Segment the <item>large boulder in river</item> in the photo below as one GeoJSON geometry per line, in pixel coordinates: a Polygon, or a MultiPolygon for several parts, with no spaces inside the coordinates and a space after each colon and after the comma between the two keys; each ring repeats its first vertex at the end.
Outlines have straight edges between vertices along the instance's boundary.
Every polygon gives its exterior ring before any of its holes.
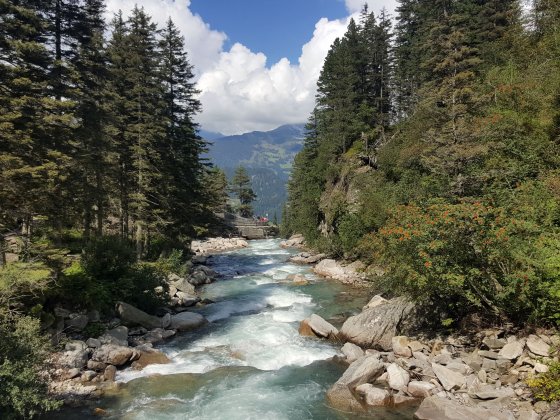
{"type": "Polygon", "coordinates": [[[133,349],[127,347],[108,344],[101,347],[95,350],[92,356],[92,360],[98,362],[104,363],[108,365],[121,366],[125,364],[130,361],[134,353],[133,349]]]}
{"type": "Polygon", "coordinates": [[[514,416],[512,412],[487,409],[475,407],[470,407],[462,405],[456,401],[451,400],[437,396],[432,396],[424,399],[414,416],[414,419],[421,420],[454,420],[458,419],[481,420],[514,420],[514,416]]]}
{"type": "Polygon", "coordinates": [[[359,261],[355,261],[354,263],[347,265],[343,265],[337,261],[332,259],[322,259],[314,268],[314,272],[322,276],[338,280],[346,284],[351,284],[363,281],[365,277],[361,272],[366,267],[359,261]]]}
{"type": "Polygon", "coordinates": [[[155,316],[150,315],[131,305],[123,302],[117,302],[117,312],[123,323],[123,324],[131,326],[141,326],[147,329],[162,328],[168,328],[170,321],[169,317],[164,317],[160,318],[155,316]]]}
{"type": "Polygon", "coordinates": [[[300,335],[307,336],[313,336],[321,338],[326,338],[333,339],[338,336],[338,330],[332,325],[321,317],[313,313],[310,317],[301,321],[299,331],[300,335]]]}
{"type": "Polygon", "coordinates": [[[327,391],[327,401],[331,406],[340,410],[357,412],[364,411],[364,407],[355,394],[356,388],[360,385],[372,382],[380,376],[384,371],[384,363],[380,359],[378,354],[370,354],[362,357],[353,362],[344,373],[340,379],[327,391]]]}
{"type": "Polygon", "coordinates": [[[407,331],[413,324],[412,319],[414,312],[415,304],[404,298],[400,297],[382,303],[372,308],[367,309],[355,316],[349,317],[343,325],[340,331],[340,337],[363,348],[378,348],[385,351],[392,351],[392,338],[395,336],[407,331]]]}
{"type": "Polygon", "coordinates": [[[208,322],[206,318],[201,315],[197,313],[191,312],[182,312],[171,317],[171,323],[170,327],[175,330],[180,331],[187,331],[198,328],[208,322]]]}

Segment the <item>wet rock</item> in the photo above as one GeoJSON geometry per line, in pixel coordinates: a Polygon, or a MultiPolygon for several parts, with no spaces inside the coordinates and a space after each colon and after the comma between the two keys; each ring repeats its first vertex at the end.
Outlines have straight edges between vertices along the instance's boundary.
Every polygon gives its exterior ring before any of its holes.
{"type": "Polygon", "coordinates": [[[392,348],[395,355],[405,357],[412,357],[412,351],[409,346],[409,341],[408,337],[404,336],[396,336],[392,338],[392,348]]]}
{"type": "Polygon", "coordinates": [[[418,410],[414,413],[414,418],[418,420],[455,420],[459,419],[478,420],[513,420],[515,416],[510,412],[500,412],[493,410],[464,406],[455,401],[450,400],[439,396],[432,396],[423,400],[418,410]]]}
{"type": "Polygon", "coordinates": [[[166,319],[150,315],[133,306],[123,302],[118,302],[117,307],[117,311],[123,323],[130,326],[134,326],[138,325],[148,329],[159,328],[166,328],[169,324],[166,325],[166,319]]]}
{"type": "Polygon", "coordinates": [[[345,345],[341,348],[341,352],[346,356],[346,362],[351,363],[363,356],[364,356],[364,351],[358,346],[352,343],[348,342],[344,344],[345,345]]]}
{"type": "Polygon", "coordinates": [[[340,331],[341,337],[363,348],[378,348],[387,351],[392,349],[392,338],[400,333],[402,328],[407,322],[411,316],[414,308],[414,304],[403,298],[396,298],[379,305],[373,308],[368,309],[355,316],[349,317],[343,325],[340,331]]]}
{"type": "Polygon", "coordinates": [[[432,368],[435,374],[445,390],[449,391],[457,389],[461,389],[466,383],[465,377],[461,374],[436,363],[432,363],[432,368]]]}
{"type": "Polygon", "coordinates": [[[408,405],[417,403],[417,399],[413,397],[404,394],[400,394],[400,393],[393,396],[393,404],[395,407],[408,405]]]}
{"type": "Polygon", "coordinates": [[[526,345],[529,350],[533,353],[539,356],[550,356],[550,345],[546,343],[543,339],[535,335],[530,335],[527,340],[526,345]]]}
{"type": "Polygon", "coordinates": [[[419,398],[425,398],[431,396],[435,389],[436,389],[434,384],[428,382],[422,381],[410,381],[407,388],[408,393],[414,397],[419,398]]]}
{"type": "Polygon", "coordinates": [[[391,402],[391,397],[390,393],[386,390],[375,387],[372,384],[366,383],[356,387],[356,393],[363,397],[364,401],[368,406],[377,407],[388,406],[391,402]]]}
{"type": "Polygon", "coordinates": [[[179,331],[187,331],[192,330],[204,325],[209,321],[201,315],[197,313],[189,312],[183,312],[178,314],[171,316],[171,323],[170,325],[171,329],[179,331]]]}
{"type": "Polygon", "coordinates": [[[171,363],[171,361],[166,354],[158,350],[147,347],[142,347],[140,350],[140,355],[138,360],[134,361],[131,366],[133,369],[140,370],[144,368],[149,365],[156,364],[166,364],[171,363]]]}
{"type": "Polygon", "coordinates": [[[331,406],[342,410],[353,411],[363,411],[363,406],[356,398],[353,393],[356,387],[374,380],[384,372],[384,365],[377,355],[367,355],[353,362],[335,384],[327,391],[327,400],[331,406]]]}
{"type": "Polygon", "coordinates": [[[518,341],[514,341],[505,345],[499,352],[499,356],[505,359],[513,360],[518,358],[523,353],[524,343],[518,341]]]}
{"type": "Polygon", "coordinates": [[[139,337],[135,337],[131,340],[134,345],[153,344],[160,342],[175,335],[177,331],[171,330],[165,330],[160,328],[156,328],[139,337]]]}
{"type": "Polygon", "coordinates": [[[387,368],[387,372],[388,376],[387,380],[390,387],[394,390],[401,391],[405,391],[410,380],[410,376],[408,372],[395,363],[391,363],[387,368]]]}

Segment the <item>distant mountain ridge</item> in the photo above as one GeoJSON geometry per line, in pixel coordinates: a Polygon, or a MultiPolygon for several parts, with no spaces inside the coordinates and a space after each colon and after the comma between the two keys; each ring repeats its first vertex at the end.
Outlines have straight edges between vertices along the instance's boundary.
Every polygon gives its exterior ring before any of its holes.
{"type": "Polygon", "coordinates": [[[241,165],[246,167],[253,180],[253,188],[258,197],[253,206],[256,214],[281,217],[282,208],[287,196],[286,187],[295,155],[301,150],[305,133],[305,124],[291,124],[281,126],[273,130],[265,132],[257,131],[236,135],[211,138],[211,133],[200,131],[201,136],[210,142],[208,156],[215,165],[223,169],[230,179],[235,168],[241,165]]]}

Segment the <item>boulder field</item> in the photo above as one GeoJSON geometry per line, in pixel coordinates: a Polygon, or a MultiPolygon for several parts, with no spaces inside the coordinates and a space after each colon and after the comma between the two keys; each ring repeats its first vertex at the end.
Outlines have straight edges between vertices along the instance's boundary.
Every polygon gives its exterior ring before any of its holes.
{"type": "Polygon", "coordinates": [[[413,331],[412,318],[417,316],[414,305],[402,298],[387,300],[375,295],[359,315],[348,318],[339,330],[315,314],[300,323],[300,334],[318,339],[327,339],[342,343],[340,359],[349,365],[343,375],[327,392],[326,399],[331,407],[346,412],[374,414],[376,408],[409,405],[417,408],[414,418],[420,420],[484,419],[489,420],[537,420],[548,408],[547,403],[539,402],[535,404],[532,394],[525,382],[530,376],[548,370],[546,362],[559,359],[554,350],[560,342],[560,336],[550,332],[519,336],[501,329],[484,330],[473,336],[454,336],[430,338],[420,335],[412,336],[404,335],[403,331],[413,331]]]}

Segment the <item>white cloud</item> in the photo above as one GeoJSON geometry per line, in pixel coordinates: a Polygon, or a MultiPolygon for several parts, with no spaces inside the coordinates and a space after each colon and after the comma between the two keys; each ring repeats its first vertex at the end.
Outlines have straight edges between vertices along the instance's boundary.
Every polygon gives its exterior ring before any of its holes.
{"type": "Polygon", "coordinates": [[[367,4],[370,11],[374,11],[376,13],[382,9],[382,8],[386,8],[389,13],[393,16],[397,5],[397,0],[345,0],[346,7],[349,12],[352,13],[360,12],[362,9],[364,4],[367,4]]]}
{"type": "Polygon", "coordinates": [[[118,10],[122,10],[124,16],[128,16],[136,4],[144,9],[153,19],[157,23],[162,27],[170,16],[185,37],[187,49],[191,60],[198,74],[211,67],[218,59],[223,49],[223,45],[228,36],[222,32],[212,30],[208,24],[203,21],[201,17],[192,13],[189,8],[190,4],[190,0],[183,0],[179,1],[169,0],[107,0],[107,19],[111,20],[113,16],[118,10]]]}
{"type": "MultiPolygon", "coordinates": [[[[196,70],[203,109],[197,120],[204,129],[229,134],[235,134],[256,130],[269,130],[283,124],[305,122],[313,108],[317,81],[326,55],[334,39],[343,35],[350,17],[340,20],[320,19],[316,24],[312,38],[304,45],[297,64],[285,58],[267,65],[266,56],[262,53],[252,51],[242,44],[236,43],[227,51],[223,49],[227,35],[213,29],[198,16],[189,11],[190,0],[107,0],[108,18],[120,9],[127,16],[136,4],[143,7],[161,27],[170,16],[184,34],[190,59],[196,70]]],[[[364,0],[345,0],[350,13],[361,9],[364,0]]],[[[371,10],[378,10],[382,3],[387,3],[395,0],[369,0],[371,10]]]]}

